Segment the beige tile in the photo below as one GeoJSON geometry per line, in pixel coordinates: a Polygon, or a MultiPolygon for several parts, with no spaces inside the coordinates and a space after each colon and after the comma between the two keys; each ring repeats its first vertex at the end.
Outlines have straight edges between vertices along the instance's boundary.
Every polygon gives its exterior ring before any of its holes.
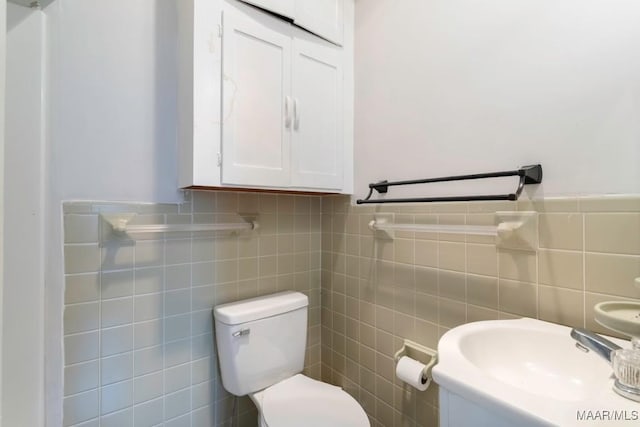
{"type": "Polygon", "coordinates": [[[394,315],[394,329],[393,334],[401,338],[414,340],[416,336],[415,317],[396,312],[394,315]]]}
{"type": "Polygon", "coordinates": [[[467,275],[467,303],[494,309],[498,309],[498,279],[493,277],[480,276],[474,275],[467,275]]]}
{"type": "Polygon", "coordinates": [[[636,196],[608,195],[610,196],[583,197],[579,199],[579,204],[581,212],[636,212],[640,211],[640,197],[636,196]]]}
{"type": "Polygon", "coordinates": [[[438,341],[439,337],[438,330],[438,326],[434,323],[429,322],[418,319],[416,319],[416,337],[414,341],[426,346],[434,349],[438,347],[438,341]]]}
{"type": "Polygon", "coordinates": [[[96,330],[91,332],[71,335],[64,337],[64,349],[65,365],[69,365],[95,359],[99,357],[99,334],[96,330]]]}
{"type": "Polygon", "coordinates": [[[137,241],[135,247],[134,253],[135,259],[135,267],[137,268],[159,266],[164,263],[164,241],[137,241]]]}
{"type": "Polygon", "coordinates": [[[414,244],[414,240],[406,239],[396,239],[394,242],[395,247],[394,250],[394,258],[395,262],[407,264],[413,264],[415,251],[414,244]]]}
{"type": "Polygon", "coordinates": [[[99,238],[99,222],[98,215],[64,215],[64,243],[97,243],[99,238]]]}
{"type": "MultiPolygon", "coordinates": [[[[376,344],[375,349],[380,353],[388,357],[392,357],[396,350],[394,344],[394,337],[391,333],[380,330],[376,330],[376,344]]],[[[376,372],[379,374],[381,372],[376,372]]]]}
{"type": "Polygon", "coordinates": [[[636,298],[640,297],[640,290],[634,287],[634,279],[640,276],[640,257],[636,256],[586,253],[585,260],[586,290],[588,291],[636,298]]]}
{"type": "MultiPolygon", "coordinates": [[[[468,214],[466,217],[466,223],[469,225],[476,225],[491,226],[495,225],[496,221],[495,214],[468,214]]],[[[466,243],[475,243],[495,245],[495,236],[489,236],[470,234],[466,234],[466,243]]]]}
{"type": "Polygon", "coordinates": [[[496,247],[493,245],[467,244],[466,248],[467,264],[467,272],[469,273],[490,276],[497,276],[497,259],[498,257],[496,247]]]}
{"type": "Polygon", "coordinates": [[[415,293],[414,291],[401,288],[394,288],[394,303],[393,307],[395,311],[405,314],[411,315],[415,315],[415,293]]]}
{"type": "Polygon", "coordinates": [[[65,304],[69,304],[85,302],[96,301],[99,299],[100,285],[99,274],[95,273],[91,273],[89,274],[73,275],[65,277],[65,304]]]}
{"type": "Polygon", "coordinates": [[[101,305],[101,327],[104,328],[118,326],[130,323],[133,321],[133,298],[129,297],[130,298],[122,298],[103,301],[101,305]]]}
{"type": "Polygon", "coordinates": [[[443,202],[441,203],[432,203],[430,207],[431,212],[436,213],[466,213],[468,209],[468,203],[462,202],[443,202]]]}
{"type": "Polygon", "coordinates": [[[582,292],[566,289],[545,286],[541,285],[538,289],[539,307],[539,319],[574,327],[584,327],[584,304],[582,292]]]}
{"type": "Polygon", "coordinates": [[[585,222],[585,249],[588,251],[640,255],[640,213],[604,213],[602,214],[587,214],[585,222]]]}
{"type": "Polygon", "coordinates": [[[522,200],[517,202],[519,211],[536,211],[541,213],[552,212],[574,212],[578,211],[578,200],[574,197],[563,197],[561,198],[551,198],[528,200],[522,200]]]}
{"type": "Polygon", "coordinates": [[[465,272],[465,246],[463,243],[443,242],[439,242],[438,245],[439,255],[438,253],[439,261],[439,268],[448,270],[452,270],[461,272],[465,272]]]}
{"type": "Polygon", "coordinates": [[[133,353],[130,352],[125,353],[101,359],[100,374],[100,384],[103,386],[132,378],[133,374],[133,353]]]}
{"type": "Polygon", "coordinates": [[[133,381],[126,381],[107,386],[101,388],[101,406],[102,414],[106,414],[112,412],[123,409],[133,404],[133,381]]]}
{"type": "MultiPolygon", "coordinates": [[[[155,399],[157,400],[146,401],[134,407],[134,419],[133,421],[134,425],[157,425],[162,424],[163,416],[163,410],[164,404],[163,399],[155,399]]],[[[137,392],[137,389],[134,385],[134,388],[137,392]]],[[[208,411],[210,409],[206,407],[208,411]]]]}
{"type": "MultiPolygon", "coordinates": [[[[444,214],[438,216],[438,224],[443,225],[464,225],[467,217],[463,214],[444,214]]],[[[465,234],[447,233],[442,233],[438,233],[438,239],[442,241],[459,242],[465,242],[465,234]]]]}
{"type": "Polygon", "coordinates": [[[438,270],[438,295],[447,298],[462,302],[465,302],[466,296],[466,278],[464,273],[452,272],[454,271],[438,270]]]}
{"type": "Polygon", "coordinates": [[[217,193],[213,192],[203,191],[193,191],[192,194],[193,212],[204,213],[215,212],[216,196],[217,193]]]}
{"type": "Polygon", "coordinates": [[[376,399],[376,418],[380,423],[380,425],[385,426],[393,426],[394,412],[392,407],[380,399],[376,399]]]}
{"type": "Polygon", "coordinates": [[[500,317],[500,313],[496,310],[486,308],[468,304],[467,307],[467,322],[471,322],[491,320],[498,320],[500,317]]]}
{"type": "Polygon", "coordinates": [[[134,322],[158,319],[163,317],[164,309],[164,295],[160,293],[150,294],[134,297],[134,322]]]}
{"type": "MultiPolygon", "coordinates": [[[[105,357],[134,350],[133,349],[133,325],[126,325],[124,326],[106,329],[101,330],[100,336],[101,342],[101,356],[105,357]]],[[[160,356],[160,364],[161,362],[161,354],[160,356]]]]}
{"type": "Polygon", "coordinates": [[[277,200],[277,195],[269,194],[259,194],[259,209],[260,213],[275,213],[278,211],[277,200]]]}
{"type": "Polygon", "coordinates": [[[63,405],[63,426],[70,426],[92,419],[99,415],[99,394],[97,389],[64,398],[63,405]]]}
{"type": "MultiPolygon", "coordinates": [[[[414,218],[415,224],[438,224],[438,216],[431,214],[417,214],[414,218]]],[[[418,240],[437,240],[438,236],[438,232],[416,232],[414,237],[418,240]]]]}
{"type": "Polygon", "coordinates": [[[81,245],[65,245],[64,250],[65,274],[85,273],[96,272],[100,270],[100,264],[101,260],[100,255],[100,249],[97,244],[85,244],[81,245]]]}
{"type": "Polygon", "coordinates": [[[583,252],[577,252],[546,250],[539,250],[539,279],[540,283],[556,286],[575,289],[583,289],[583,252]]]}
{"type": "Polygon", "coordinates": [[[518,281],[535,283],[537,280],[537,266],[535,253],[520,251],[499,250],[498,254],[499,270],[499,277],[502,279],[509,279],[518,281]]]}
{"type": "Polygon", "coordinates": [[[99,365],[97,360],[73,365],[64,368],[64,395],[67,396],[94,389],[99,386],[99,365]]]}
{"type": "Polygon", "coordinates": [[[393,311],[383,307],[376,307],[376,327],[384,330],[388,332],[393,332],[394,313],[393,311]]]}
{"type": "Polygon", "coordinates": [[[416,267],[415,271],[416,289],[417,291],[434,295],[438,295],[438,269],[421,267],[416,267]]]}
{"type": "Polygon", "coordinates": [[[228,192],[224,191],[222,192],[218,192],[216,196],[216,212],[221,213],[234,213],[238,212],[238,193],[234,192],[228,192]]]}
{"type": "Polygon", "coordinates": [[[527,283],[501,279],[499,282],[499,309],[505,312],[522,316],[536,318],[537,314],[537,295],[536,286],[532,283],[527,283]]]}
{"type": "Polygon", "coordinates": [[[577,250],[582,250],[583,244],[583,215],[579,213],[562,214],[554,213],[552,214],[539,214],[539,229],[540,247],[554,249],[577,250]]]}
{"type": "Polygon", "coordinates": [[[166,241],[165,246],[165,264],[182,264],[190,262],[192,258],[191,250],[192,243],[192,239],[172,239],[166,241]]]}
{"type": "Polygon", "coordinates": [[[439,324],[448,328],[452,328],[460,325],[466,323],[466,306],[464,303],[444,298],[438,298],[439,324]]]}
{"type": "Polygon", "coordinates": [[[100,279],[101,297],[103,300],[107,299],[124,297],[133,295],[134,281],[134,270],[122,270],[124,271],[107,272],[103,272],[100,279]]]}
{"type": "Polygon", "coordinates": [[[415,310],[417,318],[432,322],[437,323],[438,319],[438,299],[435,295],[425,294],[417,292],[415,302],[415,310]]]}
{"type": "Polygon", "coordinates": [[[189,264],[184,264],[180,265],[165,266],[165,289],[168,290],[182,289],[190,287],[191,283],[191,270],[189,264]]]}
{"type": "Polygon", "coordinates": [[[66,306],[64,312],[63,321],[65,334],[69,334],[93,330],[99,328],[99,306],[97,302],[93,302],[91,303],[85,303],[66,306]]]}

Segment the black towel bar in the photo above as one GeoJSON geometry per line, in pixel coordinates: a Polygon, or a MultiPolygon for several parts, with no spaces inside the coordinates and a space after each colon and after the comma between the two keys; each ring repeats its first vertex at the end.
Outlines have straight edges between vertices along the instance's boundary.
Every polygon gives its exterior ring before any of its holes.
{"type": "Polygon", "coordinates": [[[413,180],[389,182],[385,181],[369,184],[369,193],[365,199],[357,199],[356,204],[389,203],[408,203],[431,202],[483,201],[506,200],[514,201],[517,200],[523,190],[525,184],[538,184],[542,182],[542,166],[538,164],[534,165],[524,166],[517,170],[497,172],[463,175],[413,180]],[[393,186],[455,181],[503,177],[509,176],[520,176],[518,187],[515,192],[510,194],[461,196],[441,197],[413,198],[393,199],[381,199],[369,200],[372,194],[374,189],[379,193],[383,194],[388,192],[388,187],[393,186]]]}

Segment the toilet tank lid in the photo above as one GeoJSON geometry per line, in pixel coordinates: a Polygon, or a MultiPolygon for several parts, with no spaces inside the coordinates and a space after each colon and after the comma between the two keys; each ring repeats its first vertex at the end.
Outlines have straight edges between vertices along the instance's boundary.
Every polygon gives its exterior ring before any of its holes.
{"type": "Polygon", "coordinates": [[[308,297],[300,292],[287,291],[278,293],[219,305],[214,308],[214,316],[216,320],[229,325],[235,325],[286,313],[300,308],[308,306],[308,297]]]}

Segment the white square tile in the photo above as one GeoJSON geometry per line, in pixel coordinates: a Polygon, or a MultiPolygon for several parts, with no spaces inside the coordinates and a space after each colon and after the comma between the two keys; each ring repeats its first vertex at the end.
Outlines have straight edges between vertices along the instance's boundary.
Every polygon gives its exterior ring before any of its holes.
{"type": "Polygon", "coordinates": [[[157,346],[135,351],[134,354],[134,375],[136,376],[149,374],[163,370],[164,354],[163,346],[157,346]]]}
{"type": "Polygon", "coordinates": [[[101,308],[101,324],[103,328],[106,328],[128,324],[133,321],[133,298],[123,298],[119,299],[115,299],[103,301],[101,308]]]}
{"type": "Polygon", "coordinates": [[[131,380],[101,387],[101,409],[102,415],[121,410],[133,405],[133,381],[131,380]]]}
{"type": "Polygon", "coordinates": [[[101,330],[101,356],[104,357],[130,351],[133,349],[133,326],[131,325],[124,326],[101,330]]]}
{"type": "Polygon", "coordinates": [[[98,358],[99,356],[99,351],[100,339],[98,330],[93,332],[71,335],[64,337],[65,361],[65,365],[69,365],[98,358]]]}
{"type": "Polygon", "coordinates": [[[136,404],[148,401],[162,396],[164,388],[164,381],[163,377],[164,375],[162,371],[157,371],[147,375],[136,377],[134,380],[134,401],[136,404]]]}
{"type": "Polygon", "coordinates": [[[99,327],[99,305],[96,301],[92,303],[85,303],[65,306],[65,309],[63,318],[65,334],[79,333],[80,332],[95,330],[99,327]]]}
{"type": "Polygon", "coordinates": [[[65,427],[89,420],[98,416],[99,408],[99,404],[98,389],[64,398],[63,405],[63,424],[65,427]]]}
{"type": "Polygon", "coordinates": [[[64,372],[64,395],[67,396],[94,389],[99,386],[99,364],[97,360],[94,360],[89,362],[81,363],[65,367],[64,372]]]}
{"type": "Polygon", "coordinates": [[[133,352],[128,352],[109,357],[101,358],[101,383],[103,386],[133,378],[133,352]]]}
{"type": "Polygon", "coordinates": [[[135,416],[134,421],[136,427],[149,427],[159,425],[161,425],[163,420],[163,412],[164,404],[163,399],[156,399],[156,400],[145,402],[134,407],[135,416]]]}
{"type": "Polygon", "coordinates": [[[165,394],[172,393],[178,391],[187,387],[191,385],[191,367],[190,363],[185,363],[185,364],[166,369],[165,370],[165,394]]]}
{"type": "Polygon", "coordinates": [[[191,407],[191,394],[189,389],[187,389],[171,394],[165,395],[165,419],[170,420],[177,417],[189,412],[191,407]]]}
{"type": "Polygon", "coordinates": [[[101,423],[100,427],[134,427],[133,418],[133,408],[129,408],[122,411],[117,412],[102,416],[100,421],[101,423]]]}

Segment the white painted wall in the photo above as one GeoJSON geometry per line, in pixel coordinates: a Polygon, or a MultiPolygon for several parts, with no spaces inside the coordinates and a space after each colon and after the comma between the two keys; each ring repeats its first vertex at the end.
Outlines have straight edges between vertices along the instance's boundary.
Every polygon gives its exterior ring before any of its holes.
{"type": "Polygon", "coordinates": [[[46,345],[46,407],[47,425],[56,426],[62,424],[63,360],[62,348],[63,278],[62,227],[61,204],[62,200],[105,200],[159,202],[178,202],[182,198],[177,189],[177,99],[177,66],[176,61],[177,27],[176,3],[172,0],[57,0],[46,8],[49,61],[48,86],[49,130],[48,137],[47,244],[46,345]]]}
{"type": "Polygon", "coordinates": [[[44,422],[44,239],[44,126],[44,118],[42,109],[45,19],[43,12],[8,3],[7,8],[7,58],[5,160],[4,179],[7,184],[4,190],[4,245],[7,250],[3,251],[4,263],[3,315],[2,402],[3,423],[10,426],[41,426],[44,422]]]}
{"type": "MultiPolygon", "coordinates": [[[[529,196],[573,195],[619,193],[640,193],[640,24],[640,3],[635,0],[428,0],[368,0],[356,2],[356,49],[355,198],[366,196],[368,182],[383,180],[411,179],[497,170],[510,170],[526,164],[541,163],[544,169],[544,183],[529,196]]],[[[459,182],[446,188],[415,186],[406,192],[393,191],[392,195],[405,194],[423,195],[468,192],[515,188],[513,179],[504,183],[483,183],[478,187],[459,182]]]]}
{"type": "MultiPolygon", "coordinates": [[[[4,171],[5,131],[5,88],[6,66],[6,0],[0,1],[0,200],[4,200],[4,171]]],[[[4,256],[0,255],[0,426],[1,427],[3,422],[2,413],[2,358],[3,348],[2,344],[3,314],[4,265],[4,256]]],[[[0,203],[0,254],[5,254],[4,253],[4,203],[0,203]]]]}

